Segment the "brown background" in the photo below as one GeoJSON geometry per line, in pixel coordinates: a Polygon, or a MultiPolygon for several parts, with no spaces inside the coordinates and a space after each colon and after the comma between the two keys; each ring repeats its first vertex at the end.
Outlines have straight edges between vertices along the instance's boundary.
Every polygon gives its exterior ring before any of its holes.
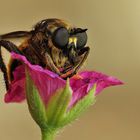
{"type": "MultiPolygon", "coordinates": [[[[140,140],[140,95],[139,91],[140,75],[140,1],[138,0],[61,0],[26,0],[22,1],[18,0],[0,0],[0,34],[17,30],[30,30],[34,24],[41,19],[55,17],[65,19],[80,27],[87,27],[89,39],[88,44],[91,48],[91,52],[86,65],[83,69],[90,69],[100,71],[107,74],[112,75],[117,77],[125,82],[125,86],[114,87],[107,89],[99,96],[95,106],[91,107],[78,121],[67,127],[62,134],[57,137],[57,140],[106,140],[140,140]]],[[[20,104],[6,104],[3,102],[4,92],[3,82],[1,80],[0,89],[1,87],[0,110],[0,140],[40,140],[40,132],[38,127],[32,120],[28,111],[26,103],[20,104]]],[[[6,59],[8,54],[4,53],[6,59]]]]}

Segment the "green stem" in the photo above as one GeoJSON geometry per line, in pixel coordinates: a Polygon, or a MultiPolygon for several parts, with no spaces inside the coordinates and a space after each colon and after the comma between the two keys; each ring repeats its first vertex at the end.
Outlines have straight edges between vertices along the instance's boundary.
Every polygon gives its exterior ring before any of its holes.
{"type": "Polygon", "coordinates": [[[44,130],[40,131],[42,132],[42,140],[54,140],[56,133],[51,131],[44,130]]]}

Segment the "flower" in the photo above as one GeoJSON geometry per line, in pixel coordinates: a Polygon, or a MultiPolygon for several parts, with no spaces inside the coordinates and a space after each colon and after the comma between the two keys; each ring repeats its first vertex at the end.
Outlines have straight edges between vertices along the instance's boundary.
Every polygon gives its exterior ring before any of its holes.
{"type": "MultiPolygon", "coordinates": [[[[17,69],[13,72],[14,78],[14,80],[12,81],[9,89],[5,96],[5,101],[6,103],[13,102],[21,102],[26,98],[25,85],[25,69],[26,65],[29,72],[31,77],[39,91],[39,93],[41,97],[45,104],[47,104],[47,103],[51,97],[57,90],[62,88],[66,85],[66,81],[64,80],[56,74],[52,72],[37,65],[33,65],[29,63],[25,57],[15,53],[12,53],[12,57],[13,59],[17,59],[23,62],[25,64],[15,68],[17,69]]],[[[88,93],[93,86],[95,84],[96,84],[96,88],[95,95],[98,95],[103,89],[107,87],[112,86],[123,84],[121,81],[111,76],[108,76],[99,72],[91,71],[84,71],[70,78],[70,86],[72,90],[72,98],[69,105],[72,107],[75,104],[81,99],[88,94],[88,93]]]]}
{"type": "Polygon", "coordinates": [[[23,65],[18,66],[13,73],[15,79],[11,83],[8,91],[5,96],[5,103],[15,102],[19,103],[26,99],[28,104],[29,110],[33,118],[40,127],[42,132],[42,139],[53,139],[54,136],[59,129],[70,123],[74,120],[84,111],[91,105],[95,102],[95,98],[103,89],[107,87],[112,86],[123,84],[121,81],[111,76],[106,75],[98,72],[92,71],[84,71],[66,80],[62,79],[61,77],[54,73],[37,65],[30,64],[24,56],[12,52],[12,58],[23,62],[23,65]]]}

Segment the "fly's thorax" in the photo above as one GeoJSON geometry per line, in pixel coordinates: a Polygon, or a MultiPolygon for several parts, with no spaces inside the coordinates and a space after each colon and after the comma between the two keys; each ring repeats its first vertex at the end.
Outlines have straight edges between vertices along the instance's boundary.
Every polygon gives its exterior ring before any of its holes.
{"type": "Polygon", "coordinates": [[[70,29],[74,27],[75,26],[71,24],[67,21],[60,19],[53,19],[50,23],[48,22],[47,28],[50,32],[54,32],[57,28],[62,27],[64,27],[68,30],[72,30],[70,29]]]}

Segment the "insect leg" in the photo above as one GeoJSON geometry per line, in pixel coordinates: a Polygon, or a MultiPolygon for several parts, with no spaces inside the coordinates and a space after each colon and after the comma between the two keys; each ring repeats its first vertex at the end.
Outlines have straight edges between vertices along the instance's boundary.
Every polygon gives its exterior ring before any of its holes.
{"type": "Polygon", "coordinates": [[[88,47],[84,47],[86,48],[81,49],[78,54],[78,56],[80,56],[84,54],[84,56],[80,62],[72,69],[71,69],[64,74],[61,75],[62,78],[66,79],[67,77],[71,77],[77,73],[77,72],[83,64],[87,58],[88,54],[89,54],[90,48],[88,47]]]}
{"type": "Polygon", "coordinates": [[[87,58],[89,53],[90,49],[89,47],[84,47],[86,48],[81,49],[78,55],[79,55],[79,56],[84,54],[84,56],[80,63],[74,68],[76,73],[83,64],[87,58]]]}
{"type": "Polygon", "coordinates": [[[2,54],[1,47],[5,48],[7,51],[12,52],[12,51],[19,54],[22,54],[22,52],[18,49],[16,45],[9,41],[4,40],[0,40],[0,69],[2,70],[5,82],[6,88],[7,91],[9,87],[9,82],[8,78],[7,69],[3,59],[2,54]]]}
{"type": "Polygon", "coordinates": [[[90,48],[88,47],[84,47],[86,48],[81,49],[78,54],[79,56],[84,55],[82,59],[74,68],[72,65],[66,73],[61,73],[59,69],[57,68],[53,62],[53,61],[48,53],[46,53],[46,56],[45,54],[47,62],[47,66],[54,72],[61,76],[61,78],[66,79],[67,77],[71,77],[77,73],[77,72],[83,64],[87,58],[88,54],[89,54],[90,48]]]}
{"type": "Polygon", "coordinates": [[[46,51],[45,55],[47,63],[46,62],[47,65],[51,70],[52,71],[58,74],[58,75],[62,75],[61,74],[60,70],[56,67],[52,59],[48,53],[46,51]]]}

